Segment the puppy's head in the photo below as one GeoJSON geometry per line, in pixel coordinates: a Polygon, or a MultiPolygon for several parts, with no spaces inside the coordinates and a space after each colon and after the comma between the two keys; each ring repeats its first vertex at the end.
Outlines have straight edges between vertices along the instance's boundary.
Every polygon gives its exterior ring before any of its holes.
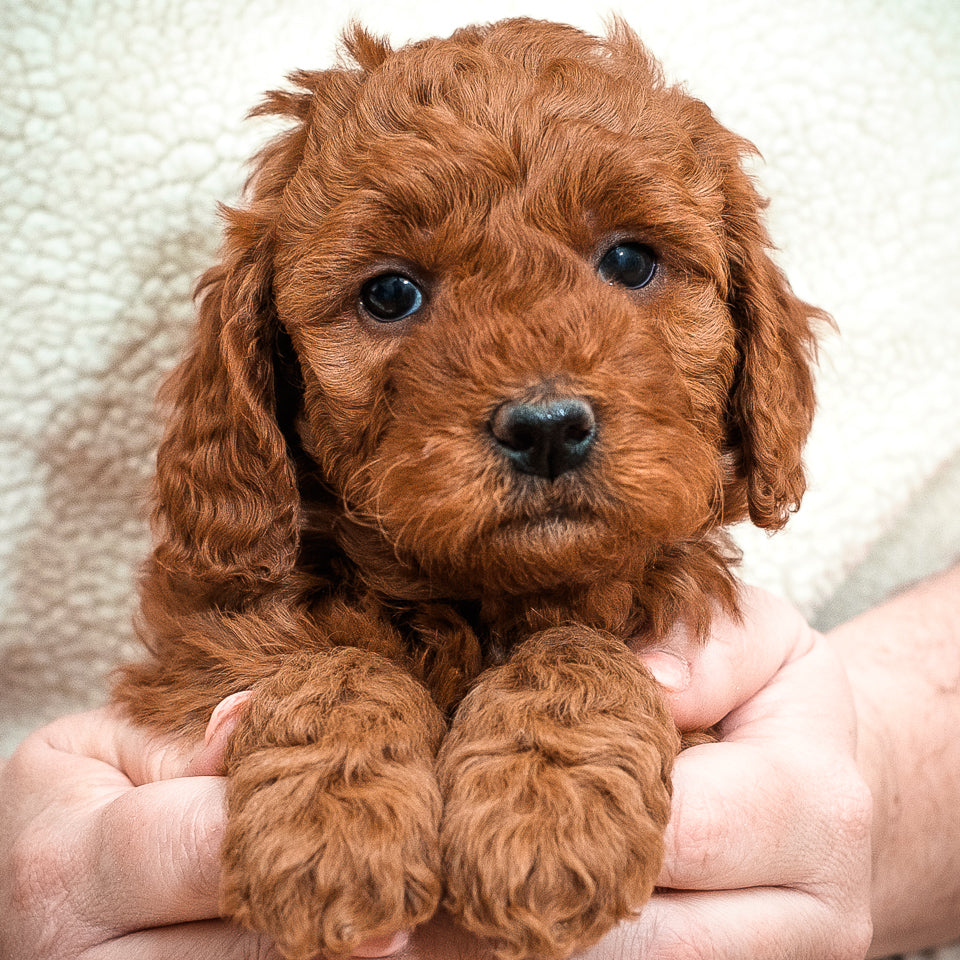
{"type": "Polygon", "coordinates": [[[811,322],[819,313],[796,298],[769,255],[760,199],[740,163],[751,146],[722,128],[703,104],[667,84],[635,36],[619,22],[602,41],[561,25],[515,19],[394,50],[358,28],[345,37],[353,65],[294,76],[296,91],[272,94],[259,112],[289,115],[296,125],[260,154],[247,209],[230,211],[225,259],[207,278],[198,348],[179,377],[178,417],[161,452],[161,513],[172,549],[224,575],[268,582],[294,563],[302,518],[289,447],[277,423],[277,345],[290,339],[299,367],[293,430],[323,483],[345,508],[341,539],[357,559],[384,557],[458,593],[540,590],[641,568],[662,552],[748,515],[760,527],[779,528],[804,491],[801,451],[812,417],[811,322]]]}

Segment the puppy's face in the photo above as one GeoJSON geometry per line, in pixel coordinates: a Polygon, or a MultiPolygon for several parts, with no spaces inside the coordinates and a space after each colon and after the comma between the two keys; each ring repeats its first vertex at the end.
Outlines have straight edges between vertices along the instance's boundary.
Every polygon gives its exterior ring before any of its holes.
{"type": "Polygon", "coordinates": [[[736,164],[742,145],[716,124],[701,104],[662,84],[632,37],[604,48],[573,30],[528,22],[390,52],[361,37],[354,50],[366,70],[316,75],[303,135],[303,159],[284,188],[273,230],[275,312],[292,338],[303,372],[305,396],[299,427],[304,445],[362,525],[375,528],[396,555],[462,592],[536,590],[642,568],[664,547],[691,540],[747,512],[744,430],[733,411],[745,361],[745,326],[732,305],[738,265],[731,266],[730,210],[754,221],[759,203],[736,164]],[[734,169],[744,197],[729,195],[734,169]]]}

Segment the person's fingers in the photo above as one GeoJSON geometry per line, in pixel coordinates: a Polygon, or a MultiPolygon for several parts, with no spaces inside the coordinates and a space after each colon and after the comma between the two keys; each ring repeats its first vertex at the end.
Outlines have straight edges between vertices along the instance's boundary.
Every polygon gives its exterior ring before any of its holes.
{"type": "Polygon", "coordinates": [[[64,866],[68,870],[67,888],[82,891],[82,902],[75,903],[75,913],[96,928],[117,934],[141,928],[214,917],[218,914],[219,852],[225,828],[225,783],[220,777],[194,777],[160,781],[125,791],[84,821],[71,839],[64,866]]]}
{"type": "Polygon", "coordinates": [[[665,888],[726,890],[791,882],[804,865],[806,838],[794,834],[803,830],[804,822],[798,815],[792,781],[777,777],[779,771],[756,749],[721,743],[692,748],[678,756],[673,775],[674,793],[670,818],[664,836],[664,861],[657,885],[665,888]],[[723,824],[751,823],[751,830],[725,830],[723,824]],[[761,794],[750,788],[757,783],[765,783],[761,794]]]}
{"type": "Polygon", "coordinates": [[[633,957],[655,957],[659,960],[685,960],[694,955],[705,960],[771,960],[788,957],[793,960],[863,960],[872,935],[867,905],[852,905],[843,913],[803,892],[780,888],[723,892],[675,893],[658,894],[646,905],[638,921],[622,924],[595,946],[581,954],[581,960],[622,960],[633,957]]]}
{"type": "Polygon", "coordinates": [[[241,714],[252,694],[248,689],[231,695],[222,700],[213,711],[205,732],[203,744],[187,766],[184,774],[190,776],[221,775],[223,771],[223,759],[229,738],[235,728],[241,714]]]}
{"type": "Polygon", "coordinates": [[[84,960],[188,960],[282,960],[281,956],[266,938],[224,921],[212,920],[180,924],[128,934],[88,950],[84,955],[84,960]]]}
{"type": "MultiPolygon", "coordinates": [[[[192,944],[209,941],[212,947],[230,950],[223,956],[262,956],[261,939],[230,935],[230,944],[220,942],[234,927],[204,922],[218,914],[219,852],[225,827],[225,781],[218,776],[226,743],[250,694],[246,691],[226,698],[213,712],[203,744],[198,747],[143,730],[109,708],[58,721],[38,733],[12,760],[50,815],[36,822],[36,806],[25,812],[24,823],[41,823],[20,845],[28,874],[41,877],[44,890],[58,890],[75,921],[110,937],[99,951],[121,950],[120,957],[178,956],[192,944]],[[50,830],[51,814],[59,829],[50,830]]],[[[410,932],[404,931],[360,945],[356,956],[370,958],[391,956],[404,948],[410,932]]]]}
{"type": "Polygon", "coordinates": [[[218,916],[219,850],[224,830],[224,782],[221,778],[201,777],[163,780],[135,787],[119,764],[136,769],[137,760],[124,761],[122,756],[139,742],[152,756],[134,774],[174,772],[190,754],[142,733],[105,710],[65,719],[35,733],[16,751],[4,771],[8,794],[20,800],[7,806],[0,833],[15,864],[12,895],[23,907],[23,917],[55,908],[66,929],[78,930],[77,950],[93,945],[97,937],[116,937],[135,929],[218,916]]]}
{"type": "Polygon", "coordinates": [[[133,787],[128,771],[136,777],[173,772],[186,765],[190,753],[170,741],[154,737],[104,710],[57,722],[41,731],[12,762],[36,783],[35,793],[49,813],[34,822],[33,831],[44,830],[32,843],[29,826],[19,848],[28,865],[46,885],[58,887],[78,918],[97,928],[117,934],[152,925],[216,917],[219,876],[219,850],[224,829],[224,783],[219,778],[199,777],[160,780],[133,787]]]}
{"type": "Polygon", "coordinates": [[[850,857],[850,871],[868,863],[871,796],[854,762],[855,717],[845,675],[825,639],[811,632],[812,642],[786,664],[762,690],[722,721],[723,741],[689,749],[678,756],[673,775],[672,815],[665,834],[666,852],[660,884],[678,888],[720,889],[779,884],[800,885],[830,874],[830,866],[837,856],[850,857]],[[729,829],[730,824],[749,824],[751,829],[729,829]]]}
{"type": "Polygon", "coordinates": [[[787,603],[760,589],[742,585],[739,592],[742,620],[733,619],[718,609],[706,641],[698,641],[681,621],[658,647],[637,651],[662,687],[665,702],[680,730],[706,729],[716,724],[738,705],[751,697],[764,686],[783,664],[804,651],[808,645],[811,632],[800,614],[787,603]]]}
{"type": "MultiPolygon", "coordinates": [[[[90,761],[96,761],[104,766],[102,784],[111,783],[114,788],[126,788],[165,779],[183,776],[196,751],[196,744],[170,736],[164,736],[132,722],[117,707],[109,706],[80,715],[62,717],[36,733],[59,757],[37,758],[37,775],[42,778],[50,761],[60,764],[70,757],[89,766],[90,761]]],[[[90,786],[97,781],[91,769],[90,786]]]]}
{"type": "Polygon", "coordinates": [[[852,757],[855,753],[857,724],[852,694],[846,674],[833,648],[822,635],[809,629],[800,651],[791,657],[770,681],[748,701],[736,708],[722,722],[723,739],[767,745],[774,749],[782,749],[779,745],[799,735],[811,743],[833,744],[837,752],[852,757]]]}
{"type": "MultiPolygon", "coordinates": [[[[130,933],[93,948],[85,953],[85,960],[180,960],[184,958],[201,958],[205,960],[283,960],[269,939],[223,920],[208,920],[172,925],[130,933]]],[[[358,951],[354,956],[366,960],[391,956],[404,949],[409,939],[408,934],[399,934],[392,938],[382,938],[364,945],[366,953],[358,951]]]]}
{"type": "Polygon", "coordinates": [[[669,888],[688,889],[734,890],[742,887],[815,885],[834,875],[849,880],[869,868],[870,802],[868,793],[852,763],[846,763],[841,756],[825,761],[796,740],[782,753],[771,753],[754,745],[723,742],[692,748],[678,756],[673,776],[674,792],[671,816],[664,835],[665,855],[658,885],[669,888]]]}

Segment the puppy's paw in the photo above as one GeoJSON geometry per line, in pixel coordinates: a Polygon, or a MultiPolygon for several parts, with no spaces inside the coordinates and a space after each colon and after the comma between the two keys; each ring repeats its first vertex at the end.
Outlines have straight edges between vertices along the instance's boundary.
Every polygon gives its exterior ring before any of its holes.
{"type": "MultiPolygon", "coordinates": [[[[521,657],[484,677],[461,706],[439,756],[438,773],[445,804],[440,839],[446,883],[445,907],[471,932],[492,941],[501,960],[557,960],[598,941],[616,922],[634,915],[649,898],[660,869],[670,798],[668,774],[678,741],[648,678],[623,658],[624,670],[593,692],[572,691],[555,671],[558,657],[563,674],[563,645],[543,656],[549,689],[539,682],[540,666],[521,657]]],[[[569,663],[569,680],[584,679],[582,650],[569,663]]]]}
{"type": "Polygon", "coordinates": [[[347,956],[413,927],[434,915],[440,896],[438,839],[439,795],[433,773],[425,763],[421,768],[384,762],[379,769],[355,777],[330,775],[327,756],[316,746],[265,748],[243,759],[232,772],[228,785],[228,827],[222,851],[221,907],[225,914],[246,926],[272,936],[281,954],[291,960],[307,960],[321,952],[347,956]]]}
{"type": "Polygon", "coordinates": [[[317,655],[287,658],[271,676],[255,685],[242,707],[223,760],[227,777],[227,830],[222,850],[221,908],[232,918],[273,938],[280,952],[291,960],[313,958],[320,952],[339,955],[392,949],[395,936],[430,918],[436,910],[441,890],[438,836],[441,802],[433,762],[445,722],[423,687],[399,667],[369,651],[342,646],[317,655]]]}

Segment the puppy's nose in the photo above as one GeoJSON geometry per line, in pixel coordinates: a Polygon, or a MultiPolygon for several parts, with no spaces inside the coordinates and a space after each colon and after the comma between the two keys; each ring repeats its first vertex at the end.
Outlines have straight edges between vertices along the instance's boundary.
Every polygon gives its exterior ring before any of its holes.
{"type": "Polygon", "coordinates": [[[491,434],[499,447],[517,471],[551,479],[580,465],[587,456],[596,436],[596,422],[591,406],[585,400],[578,398],[559,398],[547,401],[535,402],[512,401],[502,404],[494,413],[489,423],[491,434]]]}

